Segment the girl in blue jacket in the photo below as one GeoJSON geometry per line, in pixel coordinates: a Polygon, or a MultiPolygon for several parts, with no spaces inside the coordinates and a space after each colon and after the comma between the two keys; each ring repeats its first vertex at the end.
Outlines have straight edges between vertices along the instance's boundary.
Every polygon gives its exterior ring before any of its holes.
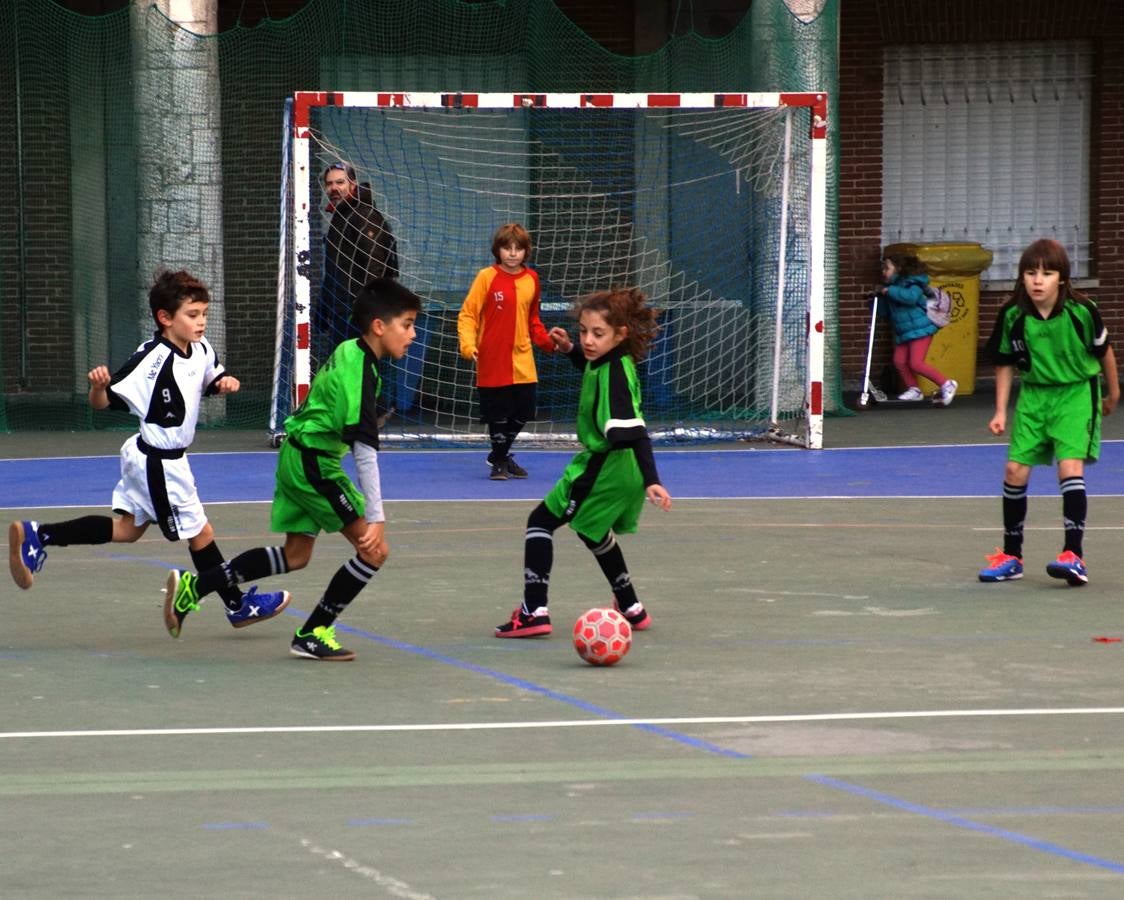
{"type": "Polygon", "coordinates": [[[897,398],[904,401],[920,401],[924,398],[916,376],[921,375],[940,386],[939,394],[934,397],[934,403],[944,406],[950,405],[958,387],[958,382],[948,378],[932,365],[925,361],[933,336],[940,329],[927,316],[928,275],[915,255],[893,253],[886,256],[882,264],[882,274],[885,285],[878,293],[889,300],[889,313],[893,326],[895,344],[892,361],[907,389],[897,398]]]}

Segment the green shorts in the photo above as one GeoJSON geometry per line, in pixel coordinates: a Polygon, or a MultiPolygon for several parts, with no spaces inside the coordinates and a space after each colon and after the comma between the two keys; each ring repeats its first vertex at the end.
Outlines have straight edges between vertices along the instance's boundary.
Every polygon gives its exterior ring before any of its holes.
{"type": "Polygon", "coordinates": [[[1022,384],[1017,402],[1008,452],[1008,460],[1030,466],[1054,464],[1055,460],[1078,459],[1091,463],[1099,458],[1102,413],[1098,378],[1084,382],[1050,387],[1022,384]]]}
{"type": "Polygon", "coordinates": [[[559,480],[543,500],[551,513],[568,522],[573,530],[592,540],[601,540],[611,530],[619,534],[636,532],[646,496],[642,476],[633,450],[627,449],[599,453],[583,450],[570,461],[559,480]]]}
{"type": "Polygon", "coordinates": [[[337,532],[365,514],[365,498],[352,482],[335,457],[297,448],[287,441],[281,447],[276,470],[275,490],[271,511],[271,528],[276,532],[310,534],[314,535],[322,531],[337,532]]]}

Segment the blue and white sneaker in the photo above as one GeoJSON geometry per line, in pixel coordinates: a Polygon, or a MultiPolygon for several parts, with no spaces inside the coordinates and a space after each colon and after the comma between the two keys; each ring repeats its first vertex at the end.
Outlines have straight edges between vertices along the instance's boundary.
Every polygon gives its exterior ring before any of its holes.
{"type": "Polygon", "coordinates": [[[1062,551],[1055,561],[1048,564],[1046,568],[1047,573],[1052,577],[1065,580],[1072,586],[1082,586],[1088,582],[1087,570],[1081,558],[1071,551],[1062,551]]]}
{"type": "Polygon", "coordinates": [[[226,608],[227,618],[233,627],[240,628],[270,619],[280,614],[291,603],[291,595],[288,591],[270,592],[259,592],[257,586],[253,586],[244,594],[242,605],[237,611],[226,608]]]}
{"type": "Polygon", "coordinates": [[[991,554],[986,557],[988,565],[979,572],[979,581],[984,582],[996,582],[1019,579],[1023,577],[1023,564],[1020,558],[1007,554],[997,547],[995,553],[991,554]]]}
{"type": "Polygon", "coordinates": [[[23,521],[11,522],[9,529],[9,561],[11,574],[16,584],[22,589],[28,589],[32,586],[35,574],[41,571],[46,561],[47,552],[40,541],[37,533],[39,525],[36,521],[23,521]]]}

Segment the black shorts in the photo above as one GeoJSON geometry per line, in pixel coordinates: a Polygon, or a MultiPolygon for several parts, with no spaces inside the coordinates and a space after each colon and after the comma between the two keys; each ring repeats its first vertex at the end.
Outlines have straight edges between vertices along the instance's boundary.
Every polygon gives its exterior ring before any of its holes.
{"type": "Polygon", "coordinates": [[[510,419],[527,422],[535,420],[537,401],[537,383],[524,383],[500,387],[479,387],[480,422],[485,423],[510,419]]]}

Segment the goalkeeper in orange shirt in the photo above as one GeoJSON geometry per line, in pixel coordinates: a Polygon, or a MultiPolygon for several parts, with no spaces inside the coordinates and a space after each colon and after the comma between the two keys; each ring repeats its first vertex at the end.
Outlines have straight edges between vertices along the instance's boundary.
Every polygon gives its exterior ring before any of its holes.
{"type": "Polygon", "coordinates": [[[537,373],[531,344],[547,352],[555,352],[556,345],[540,319],[540,287],[537,273],[526,265],[532,250],[531,238],[526,229],[516,222],[500,226],[493,237],[491,249],[496,262],[478,272],[458,314],[458,336],[461,356],[475,361],[479,394],[480,420],[487,425],[491,447],[488,459],[491,479],[526,478],[528,473],[516,463],[510,452],[514,442],[527,423],[535,418],[537,401],[537,373]]]}

